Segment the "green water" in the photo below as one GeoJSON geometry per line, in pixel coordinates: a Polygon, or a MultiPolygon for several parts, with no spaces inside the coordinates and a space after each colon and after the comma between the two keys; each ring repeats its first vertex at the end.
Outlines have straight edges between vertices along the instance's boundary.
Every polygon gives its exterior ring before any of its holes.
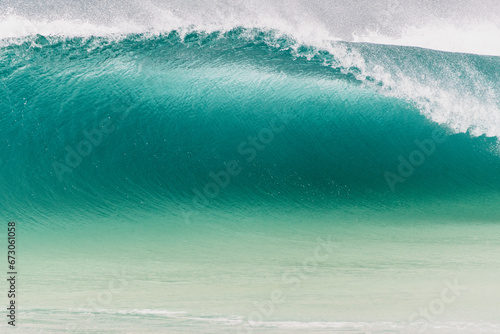
{"type": "MultiPolygon", "coordinates": [[[[239,28],[226,32],[202,32],[79,38],[31,36],[0,47],[0,209],[5,221],[17,222],[19,331],[23,333],[417,333],[492,333],[500,331],[499,298],[500,239],[498,129],[493,117],[497,102],[499,58],[439,52],[414,48],[332,42],[330,51],[304,45],[274,32],[239,28]]],[[[7,249],[3,233],[0,248],[7,249]]]]}
{"type": "Polygon", "coordinates": [[[194,219],[190,222],[167,215],[137,217],[126,222],[117,217],[103,217],[66,232],[46,227],[36,231],[27,231],[20,236],[21,258],[20,301],[21,307],[20,323],[36,332],[41,328],[49,332],[68,332],[67,323],[77,324],[76,333],[164,332],[237,333],[247,323],[254,332],[307,331],[330,333],[337,331],[360,332],[399,332],[411,328],[415,333],[427,323],[429,333],[448,328],[450,333],[461,328],[466,332],[498,325],[498,297],[497,282],[499,263],[499,228],[496,224],[461,219],[446,221],[431,213],[436,207],[420,208],[428,212],[407,216],[407,210],[379,210],[355,209],[319,212],[305,208],[286,214],[277,208],[253,207],[236,214],[215,210],[201,219],[194,219]],[[448,281],[463,287],[452,303],[446,303],[442,313],[430,311],[431,303],[440,296],[448,281]],[[424,323],[422,315],[410,322],[409,316],[427,309],[433,320],[424,323]],[[276,291],[281,291],[282,296],[270,307],[269,302],[276,291]],[[254,312],[263,314],[263,323],[257,326],[247,319],[260,320],[254,312]],[[326,245],[316,254],[319,245],[326,245]],[[267,306],[263,310],[254,304],[267,306]]]}

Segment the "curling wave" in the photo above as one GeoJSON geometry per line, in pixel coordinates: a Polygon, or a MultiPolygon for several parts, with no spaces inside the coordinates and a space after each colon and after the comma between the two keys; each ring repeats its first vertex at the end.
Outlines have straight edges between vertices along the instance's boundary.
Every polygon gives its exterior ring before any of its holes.
{"type": "Polygon", "coordinates": [[[466,54],[455,54],[408,47],[338,42],[330,42],[322,47],[306,45],[279,31],[237,28],[226,32],[174,31],[167,33],[92,37],[30,36],[4,40],[0,52],[0,174],[0,205],[8,210],[65,211],[66,207],[90,208],[100,211],[149,203],[175,203],[185,205],[231,205],[235,202],[280,201],[290,203],[355,203],[360,200],[397,202],[403,197],[412,199],[435,195],[456,196],[462,194],[497,192],[500,186],[498,137],[500,133],[500,58],[466,54]]]}

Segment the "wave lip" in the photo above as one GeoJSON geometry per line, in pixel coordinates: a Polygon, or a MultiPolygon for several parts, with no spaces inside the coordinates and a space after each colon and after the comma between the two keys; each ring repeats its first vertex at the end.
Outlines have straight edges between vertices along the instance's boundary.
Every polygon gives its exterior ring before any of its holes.
{"type": "MultiPolygon", "coordinates": [[[[99,11],[99,5],[92,9],[95,13],[69,8],[62,8],[59,14],[45,13],[42,8],[27,10],[0,7],[0,12],[5,12],[0,17],[0,39],[25,37],[34,35],[78,37],[103,36],[148,33],[168,33],[174,30],[229,31],[238,28],[273,30],[281,31],[303,43],[318,46],[323,46],[331,41],[362,42],[406,46],[413,46],[443,51],[500,56],[500,19],[491,15],[468,15],[464,18],[434,17],[421,15],[418,19],[404,20],[409,14],[404,4],[388,2],[388,8],[365,8],[369,19],[354,26],[346,24],[344,29],[333,17],[344,18],[338,10],[321,6],[305,6],[299,1],[294,1],[285,8],[279,4],[271,4],[263,2],[259,7],[236,1],[231,5],[210,5],[205,8],[185,8],[181,5],[170,5],[150,3],[140,6],[134,5],[126,11],[121,3],[116,9],[114,2],[102,4],[103,9],[99,11]],[[330,18],[324,13],[332,10],[336,13],[330,18]],[[106,13],[114,14],[112,18],[106,17],[106,13]]],[[[359,8],[353,12],[344,13],[359,21],[359,8]]]]}
{"type": "Polygon", "coordinates": [[[144,27],[136,26],[132,24],[102,25],[96,24],[86,21],[76,19],[74,20],[61,19],[55,20],[32,20],[28,18],[16,15],[5,16],[0,19],[0,39],[17,39],[36,35],[49,36],[72,37],[82,37],[124,35],[138,33],[143,33],[147,31],[144,27]]]}

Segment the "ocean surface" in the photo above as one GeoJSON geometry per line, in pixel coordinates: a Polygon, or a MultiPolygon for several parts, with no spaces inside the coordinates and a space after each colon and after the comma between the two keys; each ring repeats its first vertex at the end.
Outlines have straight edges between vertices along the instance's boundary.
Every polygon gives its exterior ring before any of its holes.
{"type": "MultiPolygon", "coordinates": [[[[225,29],[185,28],[119,33],[101,29],[99,33],[59,33],[57,23],[23,25],[19,16],[8,16],[0,25],[16,28],[0,35],[0,208],[2,220],[17,222],[19,333],[500,333],[500,324],[500,98],[500,52],[452,52],[423,47],[325,39],[316,44],[282,29],[236,26],[225,29]]],[[[2,334],[14,330],[1,321],[2,334]]],[[[6,250],[6,236],[0,244],[6,250]]]]}

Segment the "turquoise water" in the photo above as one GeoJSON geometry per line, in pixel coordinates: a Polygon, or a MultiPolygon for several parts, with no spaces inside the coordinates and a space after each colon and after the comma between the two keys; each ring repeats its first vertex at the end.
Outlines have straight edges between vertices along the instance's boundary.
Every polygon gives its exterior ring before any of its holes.
{"type": "Polygon", "coordinates": [[[416,48],[335,42],[325,49],[305,45],[275,31],[235,29],[228,32],[198,32],[76,38],[37,35],[10,41],[0,48],[0,208],[5,219],[18,222],[20,258],[19,331],[29,333],[182,333],[381,332],[482,333],[499,331],[498,301],[500,169],[497,122],[500,57],[440,52],[416,48]]]}

